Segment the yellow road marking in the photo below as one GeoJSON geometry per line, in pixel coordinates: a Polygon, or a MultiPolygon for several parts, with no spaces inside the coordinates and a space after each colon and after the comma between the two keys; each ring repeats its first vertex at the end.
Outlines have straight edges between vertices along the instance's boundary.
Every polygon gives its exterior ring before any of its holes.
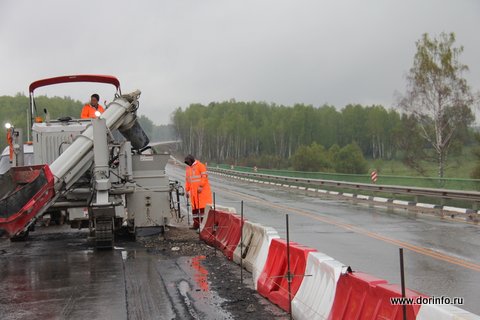
{"type": "Polygon", "coordinates": [[[276,204],[268,202],[258,197],[253,196],[238,192],[223,189],[222,191],[240,197],[242,197],[251,201],[274,208],[280,209],[296,213],[316,220],[325,223],[360,234],[394,245],[398,246],[417,253],[469,269],[480,272],[480,264],[474,263],[429,249],[424,247],[418,246],[378,234],[359,227],[344,223],[338,221],[327,217],[315,215],[307,211],[283,205],[276,204]]]}
{"type": "Polygon", "coordinates": [[[378,234],[359,227],[344,223],[338,221],[330,218],[316,215],[304,210],[267,202],[257,197],[233,191],[223,190],[225,192],[248,199],[254,202],[261,203],[267,206],[292,212],[329,224],[360,234],[407,249],[414,252],[428,256],[433,258],[476,271],[480,272],[480,264],[478,264],[435,251],[424,247],[418,246],[378,234]]]}

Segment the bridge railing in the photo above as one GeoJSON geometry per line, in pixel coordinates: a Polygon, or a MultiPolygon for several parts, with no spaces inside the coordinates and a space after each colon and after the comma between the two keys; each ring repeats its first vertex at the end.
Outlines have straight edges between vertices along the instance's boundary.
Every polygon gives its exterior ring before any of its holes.
{"type": "MultiPolygon", "coordinates": [[[[384,175],[379,173],[377,183],[379,185],[388,185],[410,187],[433,188],[437,188],[455,190],[480,191],[480,179],[439,178],[437,177],[418,177],[404,176],[384,175]]],[[[234,166],[233,171],[250,173],[260,173],[268,175],[277,176],[297,178],[315,179],[348,182],[356,183],[371,184],[370,174],[344,174],[338,173],[310,172],[286,170],[263,169],[259,168],[255,172],[253,167],[234,166]]],[[[209,168],[216,168],[232,170],[230,165],[222,164],[209,165],[209,168]]]]}
{"type": "Polygon", "coordinates": [[[458,190],[442,188],[431,188],[378,184],[340,181],[332,180],[285,176],[268,174],[256,172],[250,172],[220,168],[220,166],[214,167],[209,166],[209,170],[211,171],[235,175],[252,179],[254,178],[266,181],[273,181],[284,184],[285,183],[308,186],[323,187],[330,187],[342,189],[357,190],[355,193],[360,193],[364,191],[376,193],[403,195],[407,195],[415,197],[420,197],[418,196],[433,198],[461,200],[472,201],[476,203],[480,202],[480,192],[471,190],[458,190]]]}

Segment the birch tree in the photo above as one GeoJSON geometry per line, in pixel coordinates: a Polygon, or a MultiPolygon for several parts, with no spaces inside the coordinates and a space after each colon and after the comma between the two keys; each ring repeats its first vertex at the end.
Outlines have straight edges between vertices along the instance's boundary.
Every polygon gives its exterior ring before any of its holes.
{"type": "Polygon", "coordinates": [[[438,176],[443,178],[445,171],[445,166],[449,149],[456,132],[472,123],[474,119],[471,108],[475,102],[475,98],[463,74],[468,71],[468,66],[461,63],[458,59],[463,51],[463,46],[455,47],[455,33],[441,33],[437,38],[431,38],[426,32],[416,43],[416,52],[413,65],[407,76],[407,89],[405,95],[400,100],[400,106],[417,120],[422,137],[432,146],[435,151],[438,164],[438,176]]]}

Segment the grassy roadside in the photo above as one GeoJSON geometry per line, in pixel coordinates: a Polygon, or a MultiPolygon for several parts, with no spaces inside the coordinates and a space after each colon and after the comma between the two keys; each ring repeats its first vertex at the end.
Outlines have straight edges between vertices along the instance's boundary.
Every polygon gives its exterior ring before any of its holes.
{"type": "MultiPolygon", "coordinates": [[[[471,174],[477,162],[473,152],[476,147],[464,147],[462,153],[459,155],[452,156],[447,159],[447,168],[445,172],[445,178],[460,178],[469,179],[471,178],[471,174]]],[[[415,170],[406,166],[401,160],[372,160],[368,160],[370,170],[371,169],[377,169],[382,174],[388,175],[409,176],[416,177],[421,175],[415,170]]],[[[436,177],[438,174],[438,170],[437,163],[433,162],[423,162],[422,165],[426,172],[426,177],[436,177]]]]}
{"type": "MultiPolygon", "coordinates": [[[[369,172],[377,169],[378,175],[378,179],[377,184],[388,185],[394,185],[412,187],[435,188],[459,190],[480,191],[480,180],[476,179],[471,179],[470,175],[476,165],[477,161],[473,153],[474,148],[470,147],[463,150],[462,154],[450,158],[447,165],[446,177],[442,179],[437,178],[437,168],[435,163],[431,162],[423,164],[426,171],[427,175],[423,176],[413,169],[408,167],[399,160],[369,160],[369,172]]],[[[318,172],[308,172],[279,169],[266,169],[259,167],[256,172],[271,175],[328,180],[358,183],[371,183],[370,174],[349,174],[318,172]]],[[[253,172],[253,167],[234,166],[234,170],[244,172],[253,172]]],[[[209,163],[209,167],[217,167],[227,169],[231,169],[231,164],[219,164],[209,163]]]]}

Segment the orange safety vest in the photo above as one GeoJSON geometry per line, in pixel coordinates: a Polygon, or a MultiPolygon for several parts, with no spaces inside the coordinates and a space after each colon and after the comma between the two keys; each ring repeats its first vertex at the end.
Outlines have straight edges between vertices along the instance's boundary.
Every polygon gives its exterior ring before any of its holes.
{"type": "Polygon", "coordinates": [[[101,105],[97,105],[97,109],[93,107],[89,104],[86,104],[83,108],[81,112],[81,118],[84,119],[89,119],[96,118],[95,113],[97,110],[101,113],[105,112],[104,111],[104,109],[101,105]]]}
{"type": "Polygon", "coordinates": [[[207,204],[212,204],[212,194],[210,186],[208,179],[208,175],[206,166],[202,163],[200,161],[196,160],[192,166],[187,166],[186,171],[186,177],[185,188],[186,192],[189,192],[191,201],[192,209],[204,209],[207,204]],[[198,189],[201,185],[202,191],[198,193],[198,189]]]}

